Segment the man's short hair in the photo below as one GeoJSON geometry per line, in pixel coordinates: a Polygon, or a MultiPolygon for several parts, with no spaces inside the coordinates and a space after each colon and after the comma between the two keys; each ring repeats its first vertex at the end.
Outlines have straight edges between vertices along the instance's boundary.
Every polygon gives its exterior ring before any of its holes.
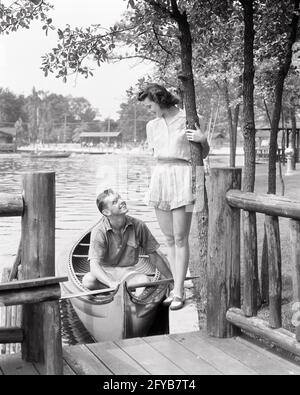
{"type": "Polygon", "coordinates": [[[114,191],[112,189],[109,189],[105,190],[97,196],[96,203],[99,210],[102,213],[105,208],[106,208],[105,204],[105,200],[109,195],[114,194],[114,191]]]}

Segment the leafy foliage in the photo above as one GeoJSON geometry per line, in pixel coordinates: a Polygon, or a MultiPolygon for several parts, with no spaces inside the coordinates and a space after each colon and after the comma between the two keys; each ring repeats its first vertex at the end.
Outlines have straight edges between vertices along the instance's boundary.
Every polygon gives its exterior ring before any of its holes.
{"type": "Polygon", "coordinates": [[[16,31],[21,28],[29,29],[31,23],[35,20],[39,20],[43,23],[42,28],[47,35],[49,29],[54,29],[54,26],[52,24],[52,19],[48,15],[49,11],[54,7],[47,2],[43,0],[36,4],[33,3],[26,0],[16,0],[7,7],[2,1],[0,4],[0,34],[8,34],[16,31]]]}

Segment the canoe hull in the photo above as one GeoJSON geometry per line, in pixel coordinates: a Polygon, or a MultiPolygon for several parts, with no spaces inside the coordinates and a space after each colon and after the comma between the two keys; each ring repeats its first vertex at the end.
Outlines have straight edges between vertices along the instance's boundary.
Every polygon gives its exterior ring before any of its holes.
{"type": "MultiPolygon", "coordinates": [[[[120,288],[118,292],[110,303],[98,304],[90,304],[88,299],[80,298],[71,300],[74,309],[84,326],[96,341],[108,341],[126,338],[139,337],[147,336],[156,318],[159,309],[160,301],[155,301],[146,305],[146,306],[131,302],[129,296],[125,288],[125,283],[120,288]]],[[[164,333],[168,333],[168,327],[166,327],[164,333]]],[[[165,298],[163,296],[161,300],[165,298]]]]}

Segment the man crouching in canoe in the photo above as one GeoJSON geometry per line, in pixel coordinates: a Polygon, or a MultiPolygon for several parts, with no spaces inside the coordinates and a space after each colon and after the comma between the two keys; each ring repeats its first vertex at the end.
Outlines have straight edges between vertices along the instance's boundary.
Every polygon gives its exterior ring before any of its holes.
{"type": "Polygon", "coordinates": [[[164,257],[157,251],[160,246],[144,222],[140,220],[127,215],[128,210],[126,203],[119,194],[109,188],[99,195],[96,202],[99,210],[103,215],[99,222],[92,230],[89,250],[90,272],[83,277],[82,284],[87,288],[93,290],[102,288],[104,284],[111,288],[116,288],[121,281],[130,277],[136,282],[144,282],[146,277],[135,270],[138,260],[141,247],[146,255],[149,255],[150,263],[159,270],[162,275],[167,278],[172,278],[172,274],[164,257]]]}

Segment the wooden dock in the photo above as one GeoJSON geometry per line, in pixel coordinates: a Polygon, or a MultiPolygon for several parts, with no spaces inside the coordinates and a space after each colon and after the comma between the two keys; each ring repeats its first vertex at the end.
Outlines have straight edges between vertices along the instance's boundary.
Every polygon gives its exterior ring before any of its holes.
{"type": "MultiPolygon", "coordinates": [[[[213,338],[199,332],[138,338],[83,345],[68,346],[63,349],[64,369],[64,375],[300,375],[300,365],[257,345],[245,337],[226,339],[213,338]]],[[[22,361],[20,354],[0,356],[0,375],[36,375],[45,374],[42,365],[22,361]]]]}

